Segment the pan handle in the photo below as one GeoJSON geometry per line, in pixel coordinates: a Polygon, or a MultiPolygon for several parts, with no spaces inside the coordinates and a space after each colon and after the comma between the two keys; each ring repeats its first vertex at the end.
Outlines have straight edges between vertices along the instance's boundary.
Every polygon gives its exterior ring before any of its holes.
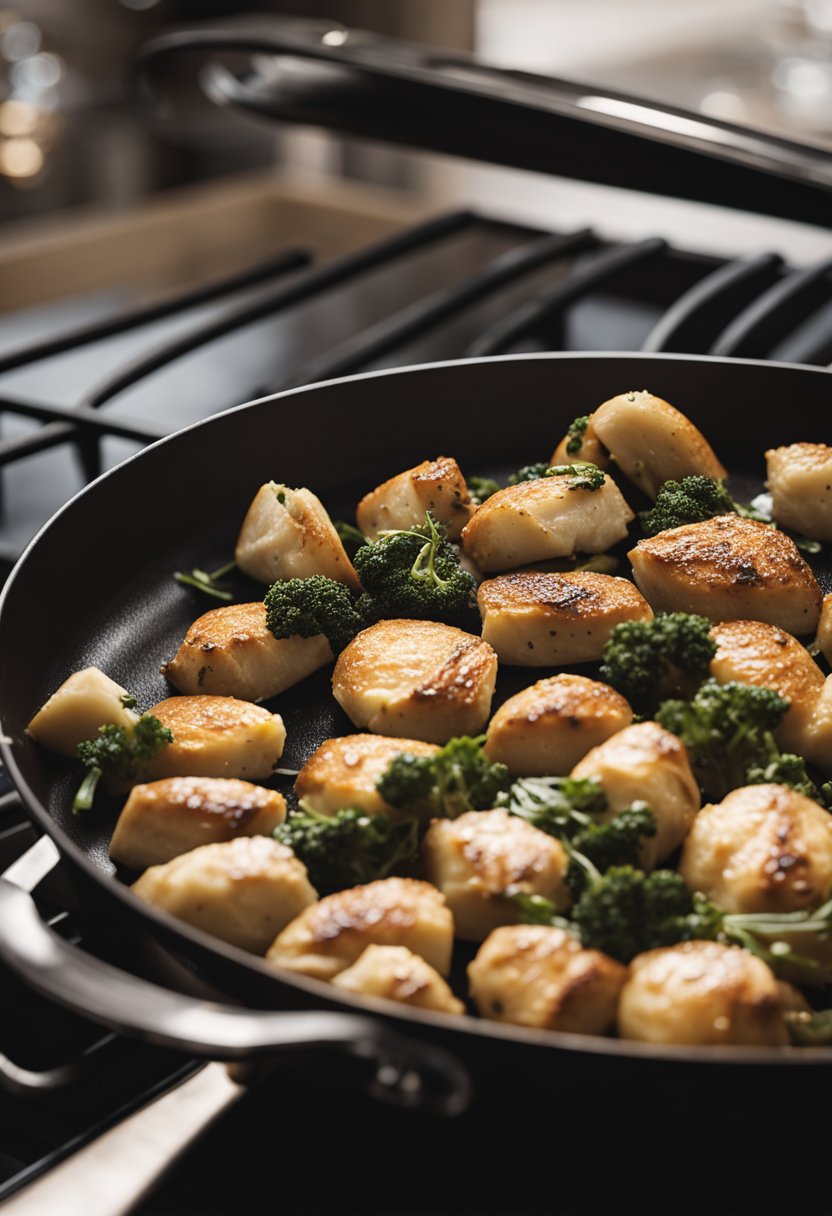
{"type": "Polygon", "coordinates": [[[371,1089],[374,1095],[401,1105],[444,1115],[455,1115],[467,1109],[472,1093],[471,1079],[465,1067],[445,1049],[400,1035],[379,1018],[324,1011],[295,1013],[255,1010],[196,999],[159,986],[121,970],[68,943],[43,924],[30,894],[0,877],[0,958],[35,991],[92,1020],[124,1034],[213,1060],[252,1062],[272,1058],[281,1053],[303,1048],[336,1050],[370,1062],[376,1067],[371,1089]]]}
{"type": "Polygon", "coordinates": [[[139,50],[135,65],[139,98],[159,115],[169,116],[154,86],[160,62],[188,52],[253,55],[254,70],[238,77],[219,64],[211,64],[202,81],[212,101],[275,119],[312,123],[355,134],[541,172],[712,203],[829,226],[832,156],[827,150],[599,86],[495,67],[466,54],[438,51],[324,22],[278,17],[247,17],[218,24],[175,30],[155,38],[139,50]]]}

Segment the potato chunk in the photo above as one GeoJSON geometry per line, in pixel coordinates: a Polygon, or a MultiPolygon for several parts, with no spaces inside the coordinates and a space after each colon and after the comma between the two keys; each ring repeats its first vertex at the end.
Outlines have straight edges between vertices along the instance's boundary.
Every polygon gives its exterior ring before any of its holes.
{"type": "Polygon", "coordinates": [[[635,517],[614,481],[606,475],[603,485],[596,489],[576,488],[571,477],[564,475],[541,478],[509,486],[493,494],[477,510],[463,531],[462,542],[466,552],[482,572],[497,572],[552,558],[569,556],[577,552],[600,554],[626,536],[628,523],[635,517]]]}
{"type": "Polygon", "coordinates": [[[633,715],[630,705],[622,695],[608,685],[580,676],[565,673],[541,680],[510,698],[497,710],[489,725],[484,749],[490,760],[505,764],[513,776],[566,775],[593,748],[632,723],[633,715]]]}
{"type": "Polygon", "coordinates": [[[128,697],[127,691],[94,666],[74,672],[51,696],[30,722],[26,729],[39,744],[77,760],[77,743],[96,737],[100,725],[110,724],[130,728],[137,720],[139,715],[125,706],[122,698],[128,697]]]}
{"type": "MultiPolygon", "coordinates": [[[[302,767],[295,782],[295,794],[313,811],[319,814],[334,815],[342,808],[355,807],[369,814],[386,814],[395,819],[402,818],[402,813],[384,800],[376,787],[378,782],[394,758],[404,753],[422,756],[434,754],[439,749],[434,745],[413,739],[393,738],[369,734],[356,734],[338,738],[329,739],[319,746],[302,767]]],[[[408,814],[431,811],[431,804],[420,807],[408,807],[408,814]]]]}
{"type": "Polygon", "coordinates": [[[627,579],[586,571],[564,574],[533,572],[514,572],[483,581],[478,592],[478,603],[483,619],[483,639],[493,646],[501,662],[521,666],[547,666],[598,661],[614,627],[624,620],[651,619],[652,610],[636,587],[627,579]]]}
{"type": "Polygon", "coordinates": [[[694,1045],[787,1046],[788,1038],[778,983],[764,962],[743,949],[710,941],[692,941],[644,953],[632,961],[629,977],[621,993],[618,1022],[621,1037],[653,1043],[694,1045]]]}
{"type": "Polygon", "coordinates": [[[468,968],[471,995],[482,1017],[527,1027],[597,1035],[605,1034],[615,1020],[619,995],[627,974],[626,968],[599,951],[583,949],[577,938],[560,929],[542,926],[523,925],[499,927],[489,936],[468,968]]]}
{"type": "Polygon", "coordinates": [[[496,679],[497,658],[491,647],[481,639],[456,628],[430,621],[384,620],[359,633],[340,655],[333,673],[333,695],[356,726],[368,728],[372,733],[444,743],[453,736],[479,733],[487,722],[496,679]]]}
{"type": "Polygon", "coordinates": [[[629,554],[637,585],[655,612],[685,612],[698,614],[715,621],[746,619],[762,620],[795,634],[814,632],[818,623],[822,596],[816,578],[789,537],[765,524],[731,514],[668,530],[639,542],[629,554]]]}
{"type": "Polygon", "coordinates": [[[174,659],[162,666],[161,672],[181,693],[193,695],[206,694],[237,697],[244,700],[259,701],[278,695],[333,659],[334,655],[326,638],[322,634],[307,638],[296,636],[277,640],[267,627],[265,604],[257,603],[235,604],[210,610],[192,623],[174,659]]]}
{"type": "Polygon", "coordinates": [[[722,683],[732,681],[774,689],[791,704],[775,734],[784,750],[798,753],[828,772],[832,772],[832,678],[826,678],[805,647],[783,630],[762,621],[725,621],[711,628],[710,635],[717,645],[717,651],[710,665],[711,675],[722,683]]]}
{"type": "Polygon", "coordinates": [[[300,578],[322,575],[344,583],[356,590],[361,589],[357,575],[327,512],[318,498],[306,488],[295,489],[271,482],[262,485],[249,508],[236,544],[235,559],[240,569],[259,581],[269,584],[281,579],[300,578]]]}
{"type": "Polygon", "coordinates": [[[704,807],[698,815],[684,844],[679,870],[690,887],[706,894],[728,913],[783,913],[819,907],[832,893],[832,816],[814,801],[785,786],[768,784],[751,786],[732,791],[721,803],[704,807]]]}
{"type": "Polygon", "coordinates": [[[148,711],[172,731],[174,739],[146,765],[145,778],[150,779],[177,776],[235,777],[256,780],[269,777],[283,750],[286,734],[281,716],[260,707],[232,697],[205,696],[170,697],[148,711]]]}
{"type": "Polygon", "coordinates": [[[618,395],[598,407],[592,415],[592,430],[628,478],[648,496],[655,498],[661,485],[669,479],[678,480],[688,475],[701,474],[716,480],[725,479],[727,472],[702,434],[686,416],[665,401],[646,391],[635,391],[618,395]]]}
{"type": "Polygon", "coordinates": [[[693,824],[700,805],[699,788],[692,772],[686,748],[678,738],[654,722],[643,722],[623,729],[588,753],[573,770],[573,777],[596,779],[604,789],[610,808],[608,819],[638,800],[646,802],[656,821],[657,835],[643,839],[639,861],[644,869],[652,869],[672,853],[682,842],[693,824]]]}
{"type": "Polygon", "coordinates": [[[359,530],[374,540],[381,531],[391,529],[408,529],[425,523],[425,511],[430,510],[434,518],[445,526],[449,540],[456,540],[476,508],[470,496],[464,477],[456,461],[448,457],[441,456],[434,460],[428,460],[388,480],[360,500],[356,512],[356,519],[359,530]]]}
{"type": "Polygon", "coordinates": [[[278,792],[235,779],[195,777],[174,777],[134,787],[120,815],[110,843],[110,856],[118,862],[137,870],[164,863],[201,845],[226,841],[237,837],[258,835],[271,836],[274,830],[286,817],[286,800],[278,792]]]}
{"type": "Polygon", "coordinates": [[[393,877],[334,893],[308,908],[281,932],[267,952],[267,961],[277,966],[328,981],[357,961],[368,945],[404,946],[424,959],[443,976],[449,973],[453,940],[453,919],[440,892],[426,882],[405,878],[393,877]]]}
{"type": "Polygon", "coordinates": [[[772,497],[774,519],[781,525],[820,541],[832,541],[832,446],[818,443],[798,443],[766,451],[767,471],[767,485],[772,497]]]}
{"type": "Polygon", "coordinates": [[[251,836],[203,846],[161,865],[151,867],[133,885],[133,891],[142,898],[194,926],[226,942],[257,954],[263,954],[277,933],[316,900],[316,892],[309,882],[305,867],[289,848],[263,836],[251,836]]]}
{"type": "Polygon", "coordinates": [[[465,1010],[463,1003],[456,998],[442,976],[422,958],[402,946],[369,945],[353,965],[335,977],[332,984],[347,992],[392,1000],[413,1007],[454,1014],[462,1014],[465,1010]]]}
{"type": "Polygon", "coordinates": [[[465,813],[454,820],[443,819],[432,822],[423,842],[425,876],[442,892],[453,915],[457,935],[466,940],[481,941],[497,926],[518,923],[521,911],[510,897],[514,893],[537,894],[551,900],[560,911],[566,910],[573,901],[565,879],[569,858],[559,841],[504,809],[465,813]]]}

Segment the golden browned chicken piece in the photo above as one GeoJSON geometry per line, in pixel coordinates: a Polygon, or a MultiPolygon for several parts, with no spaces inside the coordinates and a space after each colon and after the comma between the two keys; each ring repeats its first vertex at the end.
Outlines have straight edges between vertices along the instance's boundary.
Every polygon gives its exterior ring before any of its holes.
{"type": "Polygon", "coordinates": [[[403,946],[369,945],[353,965],[336,976],[332,982],[337,987],[347,992],[395,1001],[412,1007],[459,1015],[465,1012],[464,1004],[456,998],[442,976],[422,958],[403,946]]]}
{"type": "Polygon", "coordinates": [[[355,725],[383,735],[412,738],[442,744],[455,735],[478,734],[487,722],[496,679],[497,657],[491,647],[481,639],[454,627],[430,621],[384,620],[359,633],[340,655],[333,673],[333,695],[355,725]]]}
{"type": "Polygon", "coordinates": [[[540,680],[507,700],[496,712],[489,723],[484,750],[491,761],[504,763],[513,776],[566,775],[593,748],[632,723],[633,715],[630,705],[622,695],[608,685],[577,675],[566,673],[540,680]]]}
{"type": "Polygon", "coordinates": [[[580,447],[575,451],[568,451],[567,446],[570,442],[570,435],[565,435],[556,448],[552,455],[550,462],[551,466],[563,465],[578,462],[590,462],[602,469],[608,468],[611,462],[608,453],[600,441],[595,431],[591,416],[581,438],[580,447]]]}
{"type": "Polygon", "coordinates": [[[573,769],[572,777],[594,779],[601,784],[609,804],[608,819],[640,799],[646,802],[656,821],[656,836],[643,838],[640,854],[641,868],[651,869],[671,854],[682,842],[693,824],[701,802],[699,788],[692,772],[686,748],[678,738],[654,722],[643,722],[625,728],[589,752],[573,769]]]}
{"type": "Polygon", "coordinates": [[[296,636],[277,640],[267,627],[265,605],[260,602],[217,607],[205,613],[191,625],[174,659],[164,664],[160,671],[183,695],[213,694],[257,701],[276,696],[332,660],[334,656],[326,638],[322,634],[307,638],[296,636]]]}
{"type": "Polygon", "coordinates": [[[161,865],[151,867],[133,885],[133,891],[147,901],[211,935],[256,954],[263,954],[277,933],[316,900],[316,892],[309,882],[305,867],[289,848],[263,836],[252,836],[203,846],[161,865]]]}
{"type": "MultiPolygon", "coordinates": [[[[295,794],[309,809],[318,814],[334,815],[341,809],[354,806],[368,814],[385,814],[395,819],[403,818],[403,813],[386,802],[377,789],[377,784],[393,759],[402,754],[429,756],[439,751],[438,746],[413,739],[394,738],[370,734],[355,734],[327,740],[317,748],[300,770],[295,783],[295,794]]],[[[424,805],[408,806],[408,814],[429,814],[434,808],[427,800],[424,805]]]]}
{"type": "Polygon", "coordinates": [[[832,665],[832,593],[824,596],[815,644],[828,662],[832,665]]]}
{"type": "Polygon", "coordinates": [[[772,497],[772,514],[777,523],[819,541],[832,541],[832,446],[818,443],[798,443],[766,451],[767,473],[767,485],[772,497]]]}
{"type": "Polygon", "coordinates": [[[34,716],[27,727],[28,732],[39,744],[77,760],[77,744],[96,737],[99,726],[108,724],[132,728],[139,715],[125,704],[125,699],[130,701],[127,691],[96,667],[90,667],[78,671],[69,676],[34,716]]]}
{"type": "Polygon", "coordinates": [[[680,479],[688,475],[700,474],[718,480],[725,479],[727,472],[700,431],[677,409],[647,391],[635,391],[618,395],[598,407],[592,415],[592,426],[595,434],[628,478],[646,494],[655,499],[661,484],[670,479],[680,479]]]}
{"type": "Polygon", "coordinates": [[[543,926],[520,925],[499,927],[485,941],[468,969],[471,996],[483,1018],[532,1028],[598,1035],[608,1031],[615,1020],[620,992],[627,975],[627,969],[601,952],[582,948],[577,938],[561,929],[543,926]]]}
{"type": "Polygon", "coordinates": [[[369,945],[404,946],[423,958],[442,975],[447,975],[450,968],[453,939],[453,919],[441,893],[428,883],[413,879],[393,877],[345,890],[326,897],[304,911],[280,933],[267,953],[267,960],[274,965],[328,981],[355,963],[369,945]]]}
{"type": "Polygon", "coordinates": [[[769,784],[749,786],[730,792],[721,803],[704,807],[699,813],[684,844],[679,870],[691,889],[702,891],[728,913],[791,912],[819,907],[832,893],[832,816],[812,800],[785,786],[769,784]]]}
{"type": "Polygon", "coordinates": [[[569,556],[575,553],[602,553],[627,535],[627,524],[635,517],[615,484],[607,475],[601,486],[593,490],[575,487],[575,477],[561,475],[540,478],[509,486],[496,492],[481,505],[463,531],[462,540],[465,551],[480,571],[497,572],[552,558],[569,556]]]}
{"type": "Polygon", "coordinates": [[[722,683],[733,681],[774,689],[791,704],[775,734],[784,750],[797,753],[828,772],[832,772],[832,677],[825,677],[805,647],[783,629],[758,621],[725,621],[711,628],[710,635],[717,645],[717,651],[710,665],[711,675],[722,683]]]}
{"type": "Polygon", "coordinates": [[[629,554],[637,585],[655,612],[686,612],[702,615],[714,621],[753,619],[769,622],[797,635],[813,632],[818,624],[822,594],[816,578],[789,537],[765,524],[730,514],[668,530],[639,542],[629,554]]]}
{"type": "Polygon", "coordinates": [[[621,1037],[653,1043],[694,1045],[785,1046],[789,1041],[780,989],[766,963],[742,948],[710,941],[692,941],[642,954],[632,961],[628,978],[621,993],[618,1021],[621,1037]]]}
{"type": "Polygon", "coordinates": [[[434,460],[428,460],[388,480],[362,498],[356,510],[357,528],[374,540],[382,530],[399,529],[405,530],[425,523],[425,513],[428,509],[435,519],[444,525],[449,539],[456,540],[475,510],[475,505],[471,498],[463,475],[456,461],[448,457],[441,456],[434,460]]]}
{"type": "Polygon", "coordinates": [[[233,697],[204,696],[170,697],[148,711],[172,731],[173,739],[147,764],[144,776],[146,780],[177,776],[233,777],[255,780],[268,778],[283,751],[286,733],[281,716],[260,707],[233,697]]]}
{"type": "Polygon", "coordinates": [[[269,584],[278,580],[322,575],[344,583],[354,590],[361,589],[357,575],[327,512],[318,498],[307,488],[296,489],[270,481],[261,487],[249,507],[236,544],[235,559],[240,569],[259,581],[269,584]]]}
{"type": "Polygon", "coordinates": [[[116,861],[137,870],[161,864],[204,844],[223,842],[237,837],[258,835],[271,836],[275,828],[286,819],[286,802],[280,793],[241,780],[203,777],[176,777],[134,786],[117,822],[110,844],[110,856],[116,861]]]}
{"type": "Polygon", "coordinates": [[[494,647],[501,663],[524,666],[552,666],[598,661],[614,627],[622,621],[652,618],[652,610],[634,584],[627,579],[586,571],[563,574],[519,571],[483,581],[478,592],[478,604],[483,620],[483,639],[494,647]]]}
{"type": "Polygon", "coordinates": [[[565,880],[570,859],[558,840],[504,809],[466,813],[453,820],[439,818],[431,823],[423,843],[424,875],[442,892],[453,915],[456,935],[466,940],[481,941],[495,928],[504,924],[516,924],[521,918],[521,911],[511,896],[520,893],[539,895],[551,900],[559,911],[567,910],[573,900],[565,880]]]}

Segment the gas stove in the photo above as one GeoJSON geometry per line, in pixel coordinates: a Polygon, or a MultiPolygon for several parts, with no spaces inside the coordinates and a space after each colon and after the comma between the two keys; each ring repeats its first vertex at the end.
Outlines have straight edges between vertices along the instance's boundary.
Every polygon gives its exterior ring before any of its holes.
{"type": "MultiPolygon", "coordinates": [[[[338,205],[323,194],[307,197],[263,259],[241,244],[207,281],[158,292],[141,275],[84,285],[56,303],[35,305],[0,318],[0,483],[2,490],[0,557],[4,576],[37,528],[81,485],[148,442],[240,402],[293,386],[380,368],[439,360],[541,350],[633,350],[701,353],[826,365],[832,360],[832,255],[796,267],[777,245],[777,224],[770,226],[771,243],[737,257],[688,249],[646,232],[627,240],[613,239],[603,225],[557,222],[534,226],[482,204],[465,211],[412,207],[338,205]],[[324,230],[331,232],[322,255],[314,251],[324,230]]],[[[0,1199],[17,1191],[26,1211],[26,1184],[127,1115],[196,1074],[196,1062],[107,1034],[33,996],[4,974],[2,1011],[0,1199]]],[[[301,1122],[311,1128],[325,1106],[327,1121],[358,1122],[388,1156],[413,1136],[437,1146],[447,1133],[473,1154],[504,1112],[476,1110],[455,1131],[438,1133],[418,1116],[375,1107],[341,1079],[308,1063],[286,1072],[278,1100],[291,1102],[301,1122]]],[[[236,1192],[227,1174],[212,1174],[224,1142],[240,1152],[248,1137],[266,1157],[270,1142],[261,1125],[275,1100],[252,1092],[225,1123],[198,1146],[162,1191],[146,1200],[142,1211],[271,1211],[275,1195],[236,1192]]],[[[283,1193],[285,1211],[420,1211],[430,1204],[428,1188],[418,1180],[405,1196],[390,1157],[371,1190],[345,1188],[342,1177],[317,1176],[303,1199],[297,1185],[283,1193]]],[[[51,926],[95,952],[99,942],[57,866],[37,888],[38,909],[51,926]]],[[[22,861],[36,837],[7,779],[0,778],[0,871],[22,861]]],[[[454,1198],[455,1211],[548,1210],[552,1197],[544,1190],[514,1198],[508,1185],[479,1187],[454,1198]]],[[[164,222],[136,225],[135,238],[156,256],[170,236],[164,222]]],[[[82,577],[84,562],[97,558],[87,550],[68,555],[64,578],[82,577]]],[[[349,1172],[349,1134],[336,1158],[340,1169],[349,1172]]],[[[588,412],[596,402],[569,402],[573,414],[588,412]]],[[[206,208],[192,205],[193,225],[205,222],[206,208]]],[[[131,964],[143,974],[154,967],[138,956],[131,964]]],[[[292,1133],[285,1125],[273,1134],[285,1143],[292,1133]]]]}

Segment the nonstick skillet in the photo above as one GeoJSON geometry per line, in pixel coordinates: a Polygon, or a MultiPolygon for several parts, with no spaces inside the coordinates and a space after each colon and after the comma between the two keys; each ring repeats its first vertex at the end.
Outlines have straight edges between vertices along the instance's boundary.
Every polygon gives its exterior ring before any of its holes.
{"type": "MultiPolygon", "coordinates": [[[[24,733],[31,715],[71,671],[94,663],[130,690],[144,709],[168,694],[158,666],[175,652],[189,623],[209,606],[170,577],[175,569],[220,566],[229,556],[246,507],[260,483],[273,478],[313,488],[335,517],[349,515],[359,495],[398,470],[440,453],[455,455],[466,472],[500,473],[549,455],[570,420],[623,390],[646,388],[682,409],[705,433],[730,471],[736,494],[750,497],[762,487],[765,448],[794,441],[828,441],[832,380],[826,370],[752,361],[629,354],[538,354],[436,364],[363,375],[279,394],[226,412],[157,443],[98,479],[66,505],[39,534],[15,569],[0,602],[0,725],[3,758],[35,824],[55,840],[91,924],[116,944],[139,937],[160,943],[233,1001],[259,1010],[308,1011],[305,1020],[205,1005],[124,975],[60,942],[37,919],[27,895],[0,881],[0,941],[4,957],[36,987],[121,1029],[218,1058],[240,1058],[295,1044],[335,1045],[376,1058],[398,1054],[427,1076],[446,1108],[463,1102],[465,1064],[480,1088],[510,1074],[514,1086],[540,1086],[571,1076],[614,1083],[638,1070],[640,1083],[678,1073],[690,1087],[721,1069],[741,1069],[746,1087],[755,1076],[767,1094],[775,1072],[794,1085],[809,1069],[832,1067],[832,1049],[663,1048],[610,1039],[534,1031],[420,1011],[344,994],[322,983],[268,969],[263,962],[177,921],[134,897],[109,860],[107,848],[117,808],[104,806],[75,819],[69,811],[79,769],[37,747],[24,733]]],[[[325,670],[268,703],[283,714],[289,736],[282,765],[296,769],[323,739],[353,729],[332,698],[325,670]]],[[[501,672],[496,701],[545,674],[543,669],[501,672]]],[[[827,555],[813,561],[824,591],[832,590],[832,568],[827,555]]]]}

